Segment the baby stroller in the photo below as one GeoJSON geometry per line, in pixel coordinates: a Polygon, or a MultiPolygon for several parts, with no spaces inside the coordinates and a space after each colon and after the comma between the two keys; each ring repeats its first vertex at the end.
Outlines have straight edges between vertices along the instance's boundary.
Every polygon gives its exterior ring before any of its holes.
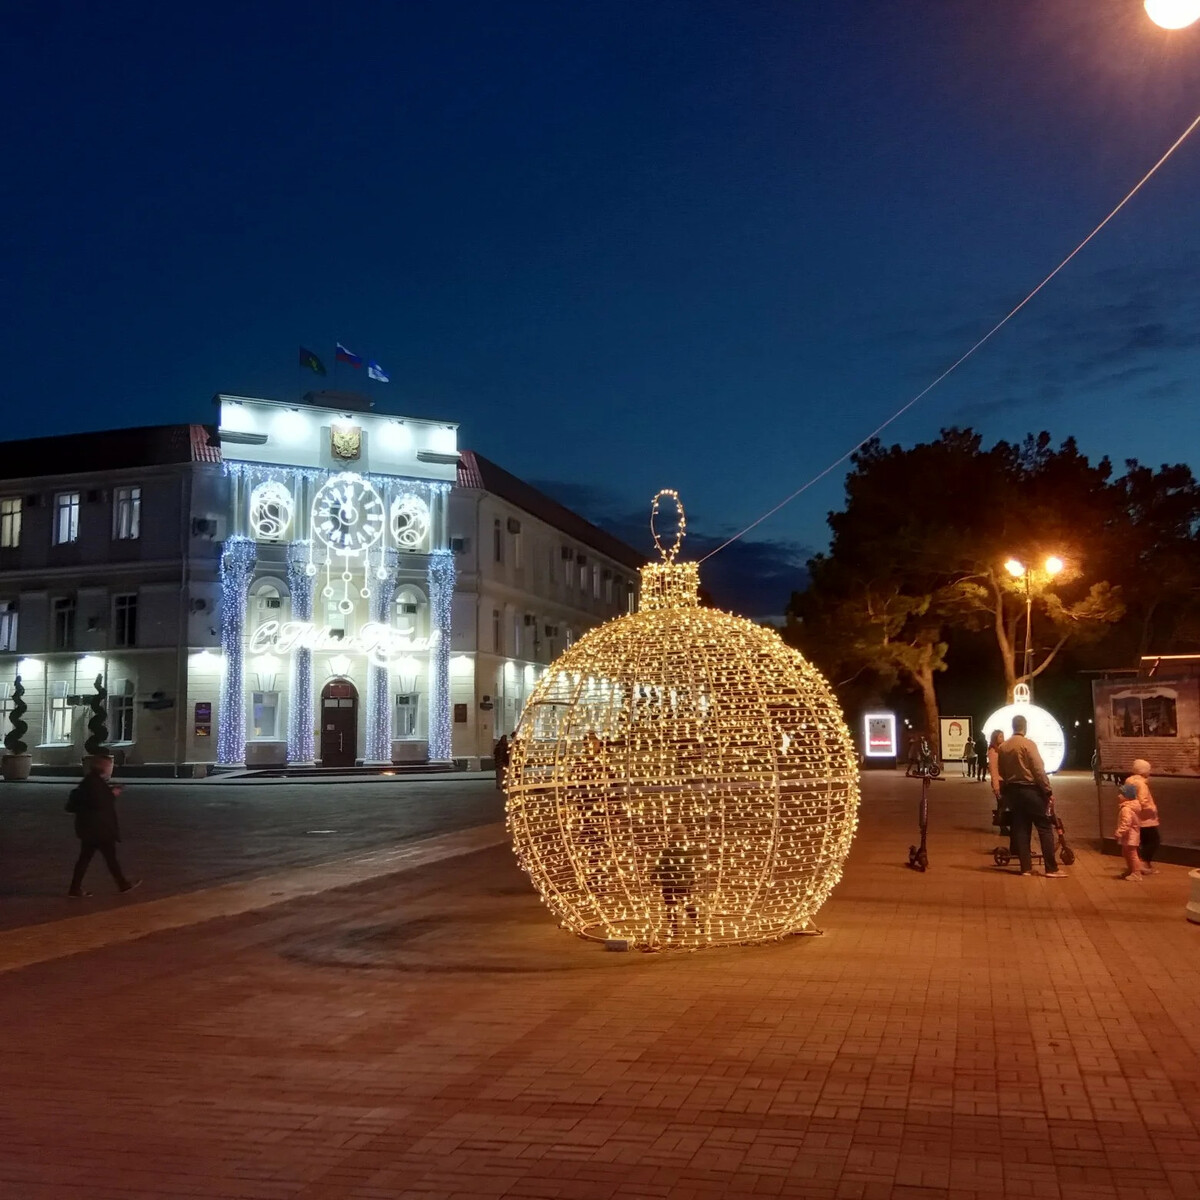
{"type": "MultiPolygon", "coordinates": [[[[1056,811],[1052,794],[1048,801],[1048,814],[1055,832],[1056,850],[1058,860],[1067,867],[1074,863],[1076,856],[1072,848],[1066,842],[1063,822],[1056,811]]],[[[1001,798],[992,813],[992,824],[998,827],[1001,836],[1010,837],[1011,831],[1008,809],[1001,798]]],[[[995,847],[993,851],[994,862],[999,867],[1007,866],[1016,855],[1011,849],[1011,839],[1008,844],[995,847]]],[[[1041,862],[1043,857],[1039,851],[1033,849],[1031,857],[1034,862],[1041,862]]]]}

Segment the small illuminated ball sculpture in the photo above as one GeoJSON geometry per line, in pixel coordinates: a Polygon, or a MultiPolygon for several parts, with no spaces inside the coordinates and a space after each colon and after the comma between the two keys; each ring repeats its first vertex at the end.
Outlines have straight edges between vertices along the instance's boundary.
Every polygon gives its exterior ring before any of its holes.
{"type": "Polygon", "coordinates": [[[802,931],[837,884],[856,826],[859,791],[856,752],[835,697],[822,675],[773,631],[732,615],[698,606],[699,565],[674,560],[684,531],[681,507],[679,535],[661,561],[641,568],[641,610],[593,629],[552,663],[528,700],[512,742],[506,779],[507,821],[518,860],[561,925],[584,938],[627,939],[639,946],[692,948],[763,941],[802,931]]]}
{"type": "Polygon", "coordinates": [[[1038,747],[1047,773],[1054,773],[1061,768],[1065,755],[1065,737],[1062,727],[1048,711],[1032,703],[1030,691],[1027,685],[1019,684],[1014,688],[1014,702],[994,712],[984,724],[982,732],[989,738],[993,730],[1000,729],[1006,737],[1012,732],[1012,718],[1016,715],[1025,715],[1027,722],[1027,735],[1038,747]]]}

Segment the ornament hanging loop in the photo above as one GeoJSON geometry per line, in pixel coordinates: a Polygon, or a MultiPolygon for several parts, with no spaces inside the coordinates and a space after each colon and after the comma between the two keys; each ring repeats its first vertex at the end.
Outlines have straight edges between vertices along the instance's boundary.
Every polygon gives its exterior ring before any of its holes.
{"type": "Polygon", "coordinates": [[[653,497],[651,512],[650,525],[654,542],[664,562],[673,563],[679,552],[686,532],[686,515],[677,491],[670,489],[662,489],[653,497]],[[657,520],[660,510],[660,501],[665,497],[675,504],[677,515],[677,527],[673,541],[669,548],[663,545],[657,526],[657,520]]]}

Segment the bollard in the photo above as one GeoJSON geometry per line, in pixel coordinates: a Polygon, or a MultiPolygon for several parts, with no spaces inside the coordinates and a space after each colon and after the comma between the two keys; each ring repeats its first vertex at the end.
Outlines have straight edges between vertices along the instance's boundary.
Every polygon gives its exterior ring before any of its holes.
{"type": "Polygon", "coordinates": [[[1188,872],[1191,883],[1190,897],[1186,907],[1186,916],[1189,921],[1200,924],[1200,869],[1194,869],[1188,872]]]}

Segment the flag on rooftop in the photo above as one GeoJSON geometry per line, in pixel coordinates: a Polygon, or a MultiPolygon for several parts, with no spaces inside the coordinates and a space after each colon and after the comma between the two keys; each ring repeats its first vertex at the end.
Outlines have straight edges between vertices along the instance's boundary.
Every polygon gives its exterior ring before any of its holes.
{"type": "Polygon", "coordinates": [[[319,375],[324,376],[327,374],[325,366],[317,355],[311,351],[301,347],[299,351],[299,364],[319,375]]]}
{"type": "Polygon", "coordinates": [[[369,378],[378,382],[387,383],[390,381],[388,376],[377,362],[372,361],[368,363],[367,372],[369,378]]]}
{"type": "Polygon", "coordinates": [[[356,368],[362,367],[362,361],[361,357],[355,354],[338,342],[336,345],[336,352],[335,357],[337,361],[347,363],[356,368]]]}

